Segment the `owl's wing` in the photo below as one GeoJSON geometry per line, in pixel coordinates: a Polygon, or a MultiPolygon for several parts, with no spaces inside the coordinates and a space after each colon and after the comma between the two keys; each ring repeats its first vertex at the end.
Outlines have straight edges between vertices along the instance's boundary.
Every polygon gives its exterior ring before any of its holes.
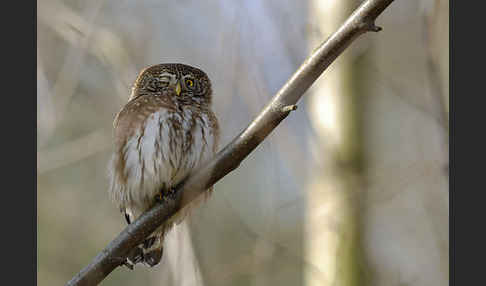
{"type": "Polygon", "coordinates": [[[220,131],[219,123],[217,118],[213,112],[209,111],[208,113],[210,129],[210,133],[213,137],[212,154],[210,155],[214,155],[217,152],[219,147],[220,131]]]}
{"type": "Polygon", "coordinates": [[[136,133],[136,129],[142,124],[145,119],[153,113],[159,111],[160,109],[173,110],[175,111],[176,107],[170,100],[163,96],[140,96],[128,102],[115,117],[113,124],[114,130],[115,144],[123,142],[130,136],[136,133]]]}
{"type": "Polygon", "coordinates": [[[142,128],[146,119],[153,114],[162,110],[169,111],[174,111],[175,107],[173,103],[166,99],[155,96],[142,96],[128,102],[116,116],[113,123],[114,127],[114,153],[110,165],[110,178],[111,182],[110,191],[112,198],[118,205],[122,213],[129,224],[130,217],[125,208],[126,203],[124,199],[120,180],[126,182],[127,178],[124,171],[126,162],[123,158],[122,154],[127,142],[142,128]]]}

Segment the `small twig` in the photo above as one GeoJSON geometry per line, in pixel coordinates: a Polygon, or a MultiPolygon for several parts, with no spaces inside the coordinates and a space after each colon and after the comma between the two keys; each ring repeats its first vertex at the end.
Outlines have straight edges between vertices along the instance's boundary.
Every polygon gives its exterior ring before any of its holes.
{"type": "Polygon", "coordinates": [[[178,187],[174,200],[167,201],[155,206],[129,225],[100,253],[95,257],[93,261],[69,281],[66,285],[96,285],[120,265],[118,257],[126,257],[129,251],[141,242],[171,216],[202,194],[211,186],[238,166],[292,110],[295,110],[297,102],[304,93],[322,73],[358,36],[368,31],[379,31],[380,29],[374,25],[375,18],[394,0],[367,0],[362,3],[336,32],[317,48],[313,52],[279,91],[257,117],[251,122],[249,126],[221,151],[217,153],[213,159],[189,177],[185,183],[178,187]]]}
{"type": "Polygon", "coordinates": [[[287,105],[289,106],[284,106],[281,110],[282,112],[286,112],[295,111],[297,109],[297,105],[287,105]]]}

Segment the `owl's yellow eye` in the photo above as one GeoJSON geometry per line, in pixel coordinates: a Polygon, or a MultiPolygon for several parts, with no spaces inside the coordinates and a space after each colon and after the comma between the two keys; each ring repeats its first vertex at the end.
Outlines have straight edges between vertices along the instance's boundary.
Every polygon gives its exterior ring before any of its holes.
{"type": "Polygon", "coordinates": [[[195,86],[194,85],[194,81],[190,79],[187,79],[185,80],[186,86],[191,87],[195,86]]]}

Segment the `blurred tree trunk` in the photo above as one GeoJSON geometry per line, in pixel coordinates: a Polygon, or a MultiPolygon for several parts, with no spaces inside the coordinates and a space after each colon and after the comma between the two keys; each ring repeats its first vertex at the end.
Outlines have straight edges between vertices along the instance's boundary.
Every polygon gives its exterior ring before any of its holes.
{"type": "Polygon", "coordinates": [[[437,98],[437,105],[440,109],[439,111],[444,124],[448,127],[449,103],[449,2],[442,0],[431,0],[423,2],[422,9],[425,27],[424,32],[425,42],[427,49],[427,54],[429,77],[432,95],[437,98]]]}
{"type": "MultiPolygon", "coordinates": [[[[319,138],[319,154],[322,158],[322,166],[315,171],[313,184],[308,195],[309,205],[307,238],[309,259],[321,272],[320,277],[312,274],[308,276],[309,285],[366,285],[365,268],[360,232],[360,205],[364,183],[366,164],[363,149],[363,98],[366,94],[366,81],[362,66],[370,56],[362,51],[367,42],[365,37],[356,45],[351,47],[338,58],[312,88],[311,103],[311,119],[319,138]]],[[[311,6],[312,19],[316,19],[310,30],[310,47],[315,47],[320,40],[329,36],[359,4],[355,0],[341,1],[323,1],[313,0],[311,6]]]]}

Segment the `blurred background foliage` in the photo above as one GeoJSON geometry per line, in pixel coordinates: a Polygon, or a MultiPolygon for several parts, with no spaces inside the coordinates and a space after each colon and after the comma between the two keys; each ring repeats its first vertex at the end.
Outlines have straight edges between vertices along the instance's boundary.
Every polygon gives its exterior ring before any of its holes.
{"type": "MultiPolygon", "coordinates": [[[[379,33],[368,33],[353,43],[311,88],[299,103],[299,107],[237,169],[215,185],[215,194],[185,222],[175,228],[167,238],[164,259],[154,268],[117,269],[103,281],[105,285],[447,285],[449,272],[448,208],[449,6],[446,0],[394,1],[376,22],[385,29],[379,33]]],[[[345,0],[154,1],[38,0],[37,5],[37,205],[37,273],[38,285],[63,285],[125,227],[125,221],[108,198],[107,164],[111,151],[112,119],[127,100],[130,88],[138,72],[146,66],[167,62],[182,62],[202,68],[213,81],[214,109],[220,120],[223,146],[241,131],[295,71],[312,49],[331,34],[358,5],[360,1],[345,0]]]]}

